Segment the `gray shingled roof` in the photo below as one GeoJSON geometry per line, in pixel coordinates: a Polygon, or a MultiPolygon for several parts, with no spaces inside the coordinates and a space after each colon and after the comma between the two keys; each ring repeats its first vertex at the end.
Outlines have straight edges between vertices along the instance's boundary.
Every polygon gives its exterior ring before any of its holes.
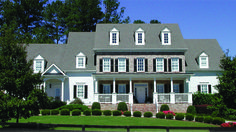
{"type": "Polygon", "coordinates": [[[185,56],[187,64],[186,71],[219,71],[221,70],[219,66],[221,57],[225,54],[224,53],[221,48],[216,39],[185,39],[186,47],[187,45],[188,50],[185,54],[185,56]],[[204,69],[204,68],[199,69],[199,65],[196,60],[202,52],[206,53],[207,54],[209,58],[208,57],[209,64],[209,68],[204,69]]]}

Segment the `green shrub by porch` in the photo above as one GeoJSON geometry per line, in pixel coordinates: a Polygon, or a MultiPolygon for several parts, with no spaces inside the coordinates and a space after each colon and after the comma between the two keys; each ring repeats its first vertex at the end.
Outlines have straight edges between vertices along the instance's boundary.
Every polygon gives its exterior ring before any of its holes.
{"type": "Polygon", "coordinates": [[[196,118],[195,116],[195,121],[198,122],[203,122],[204,121],[204,117],[202,116],[197,116],[196,118]]]}
{"type": "Polygon", "coordinates": [[[211,123],[213,119],[211,116],[206,116],[204,119],[204,123],[211,123]]]}
{"type": "Polygon", "coordinates": [[[141,117],[142,113],[139,111],[135,111],[133,114],[134,117],[141,117]]]}
{"type": "Polygon", "coordinates": [[[152,112],[145,112],[144,115],[144,117],[149,117],[149,118],[153,116],[152,112]]]}
{"type": "Polygon", "coordinates": [[[91,110],[89,109],[86,110],[82,113],[86,116],[91,116],[91,110]]]}
{"type": "Polygon", "coordinates": [[[41,113],[43,115],[50,115],[50,110],[44,109],[46,110],[42,110],[41,113]]]}
{"type": "Polygon", "coordinates": [[[93,110],[96,109],[101,109],[100,103],[98,102],[93,102],[91,109],[93,110]]]}
{"type": "Polygon", "coordinates": [[[92,115],[99,116],[101,116],[102,113],[100,109],[93,109],[92,111],[92,115]]]}
{"type": "Polygon", "coordinates": [[[127,111],[128,109],[127,104],[124,102],[120,102],[118,105],[117,110],[122,111],[127,111]]]}
{"type": "Polygon", "coordinates": [[[76,109],[72,111],[72,116],[76,116],[81,115],[81,111],[78,109],[76,109]]]}
{"type": "Polygon", "coordinates": [[[68,109],[62,109],[61,112],[60,116],[61,115],[70,115],[70,110],[68,109]]]}
{"type": "Polygon", "coordinates": [[[165,114],[162,112],[160,112],[156,114],[156,118],[165,119],[165,114]]]}
{"type": "Polygon", "coordinates": [[[183,120],[184,118],[184,114],[182,113],[178,113],[177,115],[176,113],[175,119],[178,120],[183,120]]]}
{"type": "Polygon", "coordinates": [[[187,113],[186,116],[186,120],[191,121],[195,120],[194,119],[194,115],[193,115],[189,113],[187,113]]]}
{"type": "Polygon", "coordinates": [[[88,109],[88,106],[83,105],[79,104],[72,104],[68,105],[65,105],[58,108],[56,109],[60,110],[65,109],[69,109],[71,111],[75,109],[80,109],[78,110],[84,111],[88,109]]]}
{"type": "Polygon", "coordinates": [[[163,111],[168,111],[169,110],[169,106],[166,104],[162,104],[160,109],[161,113],[163,111]]]}
{"type": "Polygon", "coordinates": [[[196,110],[194,106],[188,106],[187,111],[187,113],[194,114],[196,114],[196,110]]]}
{"type": "Polygon", "coordinates": [[[53,109],[55,110],[51,110],[51,115],[58,115],[59,114],[59,110],[57,109],[53,109]]]}
{"type": "Polygon", "coordinates": [[[111,116],[111,110],[106,110],[102,113],[106,116],[111,116]]]}
{"type": "Polygon", "coordinates": [[[223,123],[225,123],[225,119],[218,117],[217,117],[212,120],[212,124],[221,125],[223,123]]]}
{"type": "Polygon", "coordinates": [[[121,111],[117,110],[113,110],[115,111],[112,111],[114,117],[115,116],[121,116],[121,111]]]}
{"type": "Polygon", "coordinates": [[[123,115],[127,116],[125,117],[130,117],[131,116],[131,112],[130,111],[126,111],[126,113],[125,111],[123,115]]]}
{"type": "Polygon", "coordinates": [[[167,114],[166,117],[166,119],[173,119],[173,114],[167,114]]]}

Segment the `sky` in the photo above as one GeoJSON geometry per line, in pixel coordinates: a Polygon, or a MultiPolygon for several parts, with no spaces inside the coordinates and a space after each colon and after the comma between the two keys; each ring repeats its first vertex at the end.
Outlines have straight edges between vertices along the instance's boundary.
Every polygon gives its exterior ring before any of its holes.
{"type": "Polygon", "coordinates": [[[236,10],[236,0],[119,0],[120,4],[120,7],[126,7],[125,12],[125,16],[129,16],[131,19],[131,24],[135,20],[139,19],[144,21],[148,24],[152,19],[156,19],[164,23],[176,23],[178,24],[183,35],[184,39],[216,39],[224,52],[229,48],[229,55],[234,56],[236,55],[236,10]]]}

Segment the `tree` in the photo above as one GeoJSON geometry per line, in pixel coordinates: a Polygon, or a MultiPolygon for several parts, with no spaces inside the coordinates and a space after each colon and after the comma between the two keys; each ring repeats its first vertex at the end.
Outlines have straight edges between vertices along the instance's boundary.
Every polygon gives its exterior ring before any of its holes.
{"type": "Polygon", "coordinates": [[[133,24],[144,24],[145,22],[141,20],[134,20],[133,24]]]}
{"type": "Polygon", "coordinates": [[[125,18],[124,17],[124,13],[125,7],[121,7],[120,10],[121,11],[118,11],[120,3],[120,2],[117,1],[119,0],[104,0],[103,3],[105,7],[104,19],[100,22],[103,23],[129,23],[130,21],[130,20],[129,16],[125,18]]]}
{"type": "Polygon", "coordinates": [[[218,75],[219,83],[216,87],[219,92],[219,96],[220,94],[223,98],[223,101],[226,105],[228,108],[232,108],[236,109],[236,74],[236,57],[232,57],[228,56],[228,51],[221,60],[220,63],[220,68],[222,68],[223,69],[222,74],[218,75]]]}
{"type": "Polygon", "coordinates": [[[161,24],[161,22],[157,20],[154,19],[150,21],[150,24],[161,24]]]}
{"type": "Polygon", "coordinates": [[[1,46],[0,53],[0,91],[6,91],[1,101],[5,100],[8,101],[3,104],[4,106],[0,107],[0,111],[9,111],[5,114],[6,119],[0,121],[5,121],[11,118],[16,118],[17,124],[20,117],[28,118],[30,115],[30,111],[33,110],[34,102],[38,99],[34,97],[33,98],[29,98],[32,93],[35,89],[35,86],[42,83],[41,74],[33,74],[33,70],[31,68],[33,60],[27,61],[26,59],[27,55],[26,48],[26,43],[28,39],[21,35],[19,35],[19,31],[15,31],[15,27],[11,25],[17,25],[13,23],[14,24],[8,25],[5,24],[1,30],[0,42],[1,46]]]}

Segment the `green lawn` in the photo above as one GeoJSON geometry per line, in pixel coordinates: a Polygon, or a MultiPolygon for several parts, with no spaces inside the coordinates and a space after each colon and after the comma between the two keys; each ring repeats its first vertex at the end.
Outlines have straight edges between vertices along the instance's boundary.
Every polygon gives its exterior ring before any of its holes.
{"type": "MultiPolygon", "coordinates": [[[[165,119],[147,118],[124,117],[101,116],[34,116],[27,119],[20,119],[19,122],[22,123],[34,122],[39,123],[43,123],[50,124],[48,123],[55,124],[69,124],[88,125],[108,125],[127,126],[164,126],[193,127],[217,127],[216,125],[194,122],[185,121],[169,120],[165,119]]],[[[76,129],[81,130],[81,128],[54,128],[56,129],[69,130],[67,129],[74,130],[76,129]]],[[[90,129],[86,128],[86,130],[105,130],[103,129],[90,129]]],[[[14,122],[17,120],[12,120],[8,122],[14,122]]],[[[119,129],[115,129],[113,130],[117,130],[119,129]]],[[[144,129],[147,130],[149,129],[144,129]]]]}

